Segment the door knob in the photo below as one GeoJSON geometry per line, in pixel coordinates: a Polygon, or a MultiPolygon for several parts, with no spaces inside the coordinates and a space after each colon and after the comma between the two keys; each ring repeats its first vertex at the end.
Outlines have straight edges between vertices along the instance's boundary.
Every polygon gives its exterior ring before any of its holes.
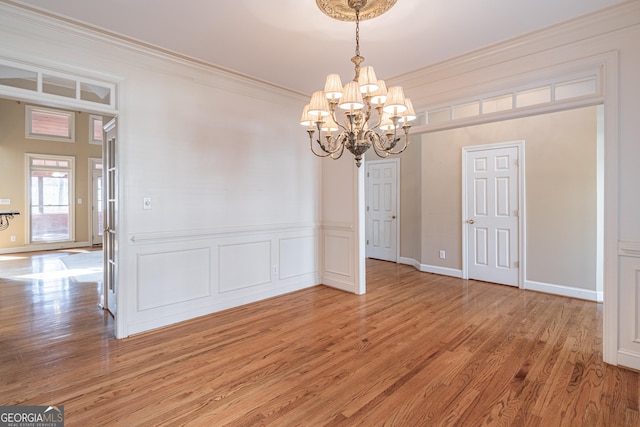
{"type": "Polygon", "coordinates": [[[467,221],[469,224],[473,224],[476,222],[472,219],[471,219],[467,221]]]}
{"type": "Polygon", "coordinates": [[[396,215],[392,215],[392,219],[396,219],[396,215]]]}

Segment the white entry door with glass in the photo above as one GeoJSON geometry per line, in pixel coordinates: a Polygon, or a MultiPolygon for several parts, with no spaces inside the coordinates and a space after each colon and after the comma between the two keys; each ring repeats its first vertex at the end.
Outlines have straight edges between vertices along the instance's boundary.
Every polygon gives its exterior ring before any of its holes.
{"type": "Polygon", "coordinates": [[[72,202],[74,198],[74,157],[34,154],[27,154],[29,193],[29,213],[29,243],[46,243],[70,241],[74,240],[74,206],[72,202]]]}

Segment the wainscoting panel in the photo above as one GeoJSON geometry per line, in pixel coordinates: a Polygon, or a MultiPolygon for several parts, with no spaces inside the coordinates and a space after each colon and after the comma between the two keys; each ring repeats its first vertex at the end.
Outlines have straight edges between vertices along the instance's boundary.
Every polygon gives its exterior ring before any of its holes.
{"type": "Polygon", "coordinates": [[[219,258],[218,269],[219,267],[219,289],[221,293],[232,291],[269,283],[271,282],[271,241],[259,241],[259,242],[225,245],[220,245],[218,250],[219,258]]]}
{"type": "Polygon", "coordinates": [[[282,280],[313,273],[317,271],[317,242],[314,236],[304,236],[300,237],[279,239],[279,258],[280,262],[279,277],[282,280]]]}
{"type": "Polygon", "coordinates": [[[354,254],[356,250],[355,243],[355,232],[350,227],[330,226],[323,227],[323,250],[322,257],[323,269],[322,274],[323,284],[350,292],[356,293],[358,292],[356,276],[356,268],[354,254]]]}
{"type": "Polygon", "coordinates": [[[351,276],[352,266],[351,258],[350,254],[351,242],[350,236],[343,236],[328,234],[327,233],[325,243],[325,272],[340,275],[347,277],[351,276]]]}
{"type": "Polygon", "coordinates": [[[200,248],[150,253],[139,253],[137,258],[138,276],[137,310],[142,311],[198,299],[211,296],[210,279],[210,249],[206,247],[200,248]]]}
{"type": "Polygon", "coordinates": [[[305,225],[280,225],[270,228],[266,226],[219,230],[190,230],[182,232],[142,233],[133,233],[128,236],[129,250],[135,253],[135,262],[131,267],[135,272],[136,282],[127,285],[134,287],[136,298],[129,307],[127,330],[129,335],[135,334],[234,307],[321,284],[317,258],[319,244],[318,227],[313,224],[305,225]]]}
{"type": "Polygon", "coordinates": [[[618,364],[640,370],[640,243],[636,242],[620,242],[619,249],[620,283],[620,297],[619,308],[620,312],[619,319],[633,319],[633,321],[627,322],[620,322],[619,327],[620,340],[618,348],[618,364]]]}

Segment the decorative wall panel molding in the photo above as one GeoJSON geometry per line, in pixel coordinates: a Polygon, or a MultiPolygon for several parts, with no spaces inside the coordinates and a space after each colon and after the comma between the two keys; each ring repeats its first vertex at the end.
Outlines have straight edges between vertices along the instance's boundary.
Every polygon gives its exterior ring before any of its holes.
{"type": "Polygon", "coordinates": [[[317,241],[313,235],[299,237],[283,238],[279,240],[279,259],[280,261],[278,279],[288,279],[308,274],[314,274],[317,270],[317,264],[318,254],[317,241]]]}
{"type": "Polygon", "coordinates": [[[173,231],[161,233],[129,233],[130,237],[141,237],[130,242],[128,249],[136,254],[136,260],[132,268],[136,271],[137,282],[131,284],[136,290],[135,310],[129,318],[127,327],[130,335],[211,313],[321,284],[317,264],[317,257],[319,244],[318,225],[298,225],[293,227],[279,226],[239,227],[233,230],[210,230],[200,233],[192,231],[173,231]]]}
{"type": "Polygon", "coordinates": [[[339,235],[328,233],[325,236],[325,272],[339,275],[349,277],[353,274],[353,264],[351,260],[350,248],[352,247],[352,240],[350,235],[339,235]]]}
{"type": "Polygon", "coordinates": [[[128,239],[131,244],[147,244],[156,241],[160,242],[211,239],[256,235],[266,235],[283,232],[316,231],[319,227],[312,223],[296,223],[294,224],[270,224],[250,226],[216,228],[197,230],[180,230],[157,232],[134,232],[129,234],[128,239]]]}
{"type": "Polygon", "coordinates": [[[621,246],[625,253],[631,252],[635,255],[620,256],[619,260],[620,270],[620,294],[622,297],[619,304],[620,318],[629,320],[626,322],[621,322],[619,328],[618,363],[636,369],[640,369],[640,255],[637,255],[633,249],[640,247],[639,242],[626,242],[621,246]]]}
{"type": "Polygon", "coordinates": [[[242,243],[226,245],[219,245],[218,250],[219,292],[226,292],[233,291],[254,286],[267,284],[271,282],[271,241],[260,241],[258,242],[242,243]]]}
{"type": "Polygon", "coordinates": [[[321,258],[322,266],[321,275],[323,284],[349,292],[358,293],[356,273],[356,260],[354,256],[356,252],[355,241],[355,231],[352,226],[340,225],[335,224],[333,225],[323,225],[322,230],[323,252],[321,258]]]}
{"type": "Polygon", "coordinates": [[[205,247],[181,250],[157,252],[138,253],[137,258],[137,310],[142,311],[198,299],[211,296],[210,278],[211,274],[210,249],[205,247]]]}
{"type": "Polygon", "coordinates": [[[618,245],[618,254],[622,256],[640,257],[640,242],[634,242],[620,241],[618,245]]]}

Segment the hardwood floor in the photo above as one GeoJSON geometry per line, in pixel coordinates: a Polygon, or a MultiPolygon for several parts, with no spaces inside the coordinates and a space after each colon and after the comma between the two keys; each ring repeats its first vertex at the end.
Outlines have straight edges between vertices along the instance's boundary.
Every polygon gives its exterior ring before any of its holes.
{"type": "Polygon", "coordinates": [[[98,307],[98,285],[75,283],[67,278],[44,275],[61,269],[56,252],[0,257],[0,405],[64,405],[67,426],[145,426],[174,425],[215,426],[384,426],[639,426],[639,374],[602,363],[602,306],[595,303],[419,272],[407,266],[372,260],[367,261],[368,294],[359,296],[320,286],[231,310],[124,340],[114,340],[112,318],[98,307]]]}

